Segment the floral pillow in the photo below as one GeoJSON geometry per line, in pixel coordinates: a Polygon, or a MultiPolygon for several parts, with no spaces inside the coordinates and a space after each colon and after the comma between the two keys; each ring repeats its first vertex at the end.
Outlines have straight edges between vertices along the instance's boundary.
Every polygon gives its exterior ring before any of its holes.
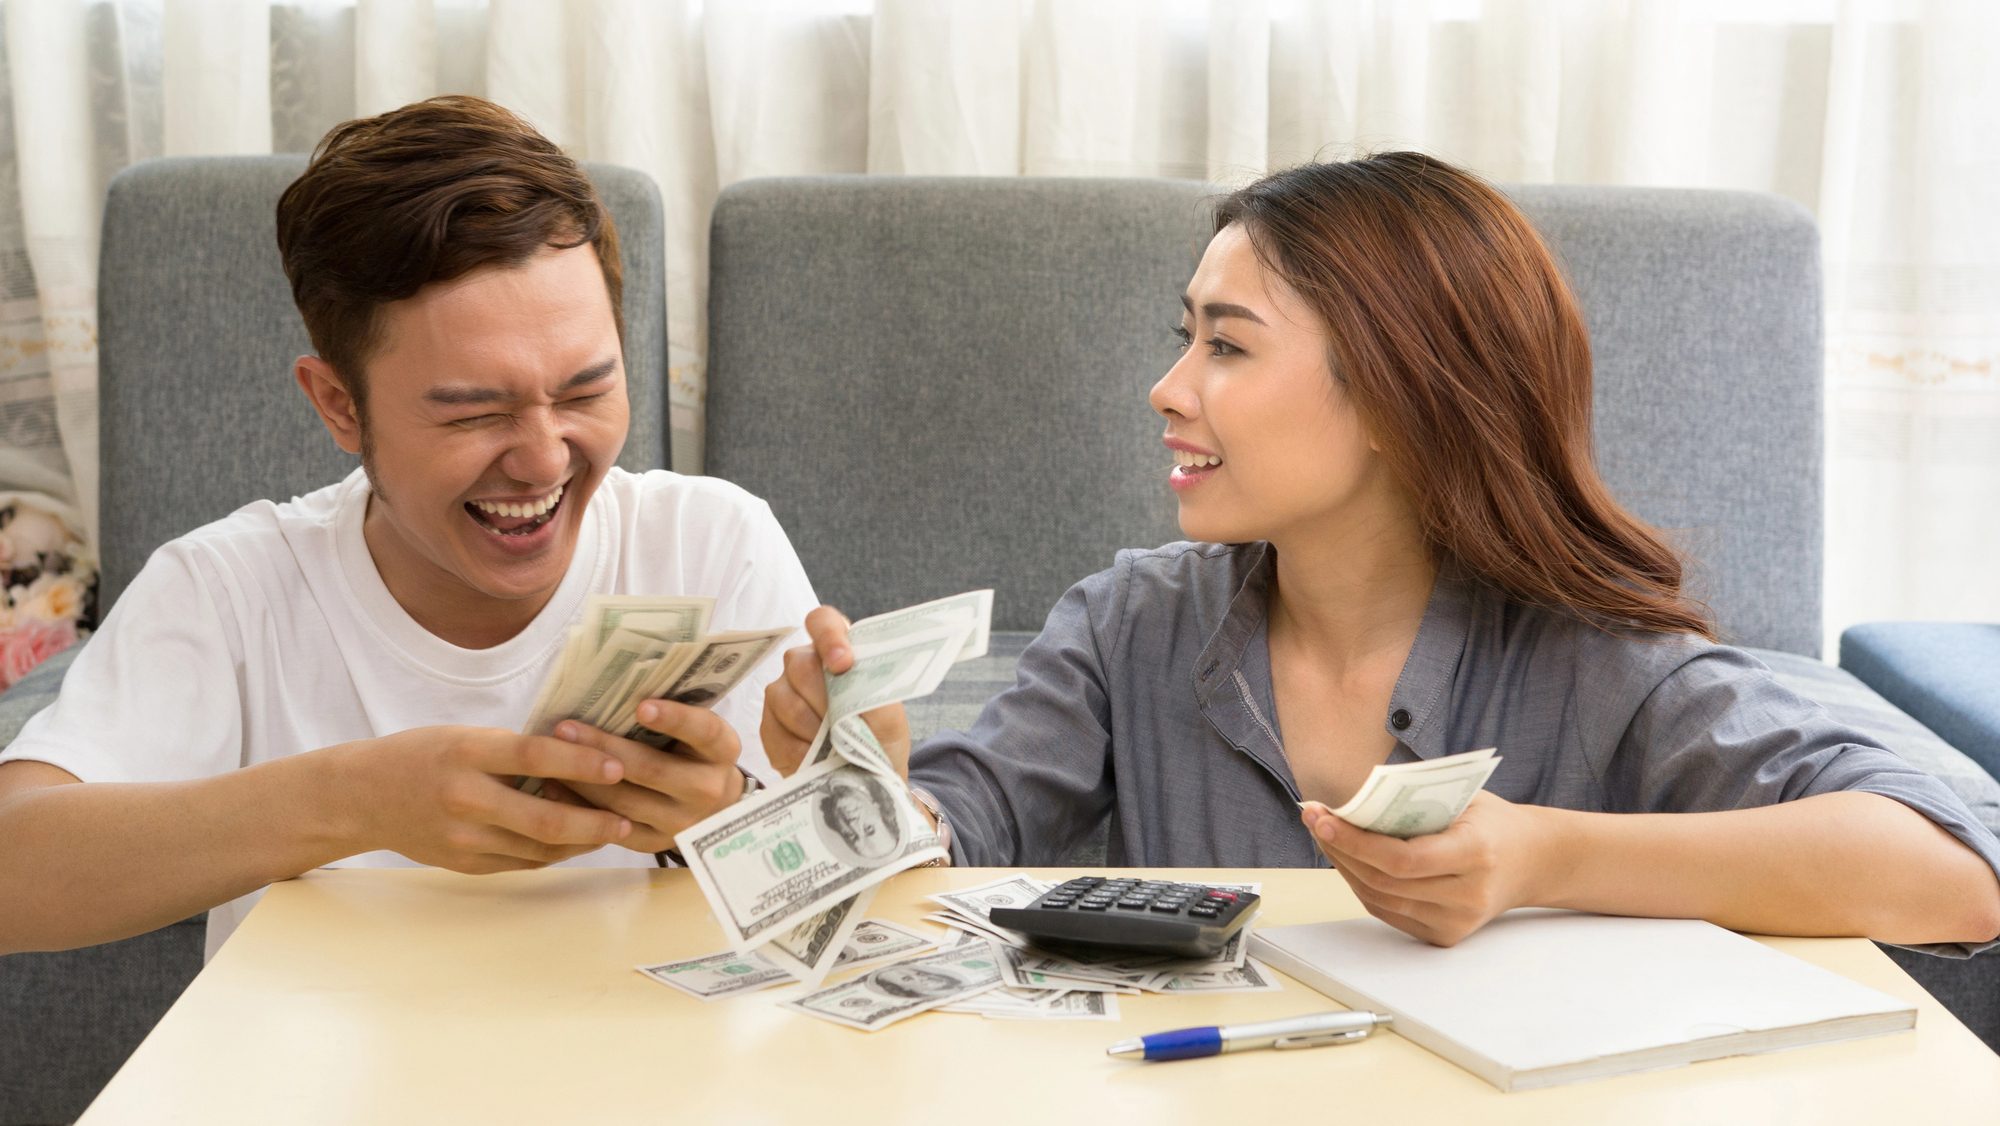
{"type": "Polygon", "coordinates": [[[13,685],[46,659],[73,646],[95,625],[97,562],[73,516],[61,503],[35,494],[0,494],[0,578],[4,578],[4,595],[0,595],[0,691],[13,685]]]}

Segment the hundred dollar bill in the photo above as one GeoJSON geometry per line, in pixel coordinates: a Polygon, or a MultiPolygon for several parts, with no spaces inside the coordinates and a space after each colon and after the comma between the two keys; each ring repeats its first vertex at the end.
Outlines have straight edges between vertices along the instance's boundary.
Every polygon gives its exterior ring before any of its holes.
{"type": "Polygon", "coordinates": [[[931,895],[931,900],[946,907],[950,912],[962,916],[978,928],[991,932],[1015,947],[1027,945],[1026,935],[991,923],[990,912],[994,907],[1023,907],[1055,885],[1018,873],[971,888],[955,890],[931,895]]]}
{"type": "Polygon", "coordinates": [[[762,948],[764,954],[808,986],[818,986],[836,966],[838,958],[845,956],[844,946],[872,902],[876,888],[871,887],[807,918],[762,948]]]}
{"type": "Polygon", "coordinates": [[[1364,829],[1405,839],[1443,831],[1459,816],[1502,760],[1491,747],[1419,762],[1375,766],[1353,798],[1332,813],[1364,829]]]}
{"type": "MultiPolygon", "coordinates": [[[[1054,995],[1040,1003],[1019,1009],[997,1007],[980,1013],[988,1019],[1035,1021],[1068,1020],[1088,1020],[1115,1021],[1120,1019],[1116,994],[1072,991],[1054,995]]],[[[973,999],[973,1005],[994,993],[989,993],[973,999]]]]}
{"type": "Polygon", "coordinates": [[[1000,986],[1001,978],[991,949],[985,944],[970,944],[896,961],[785,1003],[782,1007],[865,1031],[875,1031],[914,1014],[964,1000],[1000,986]]]}
{"type": "Polygon", "coordinates": [[[807,918],[899,872],[946,855],[934,828],[903,788],[867,770],[839,761],[805,769],[773,788],[715,814],[678,833],[675,842],[733,946],[746,950],[777,938],[807,918]]]}
{"type": "Polygon", "coordinates": [[[944,678],[953,663],[985,655],[989,647],[992,591],[978,590],[865,619],[849,626],[849,643],[855,658],[852,668],[838,676],[827,675],[828,708],[822,724],[806,754],[806,763],[823,761],[836,753],[829,743],[833,727],[846,717],[929,694],[944,678]]]}
{"type": "MultiPolygon", "coordinates": [[[[759,952],[727,951],[678,962],[636,967],[640,974],[704,1000],[714,1000],[754,992],[774,985],[794,983],[797,979],[759,952]]],[[[934,940],[897,924],[879,920],[862,921],[840,951],[835,967],[839,969],[857,968],[934,947],[934,940]]]]}
{"type": "Polygon", "coordinates": [[[711,708],[795,631],[789,626],[772,629],[743,631],[714,635],[681,646],[683,658],[661,666],[654,676],[641,683],[629,698],[621,700],[604,729],[644,744],[665,749],[673,740],[637,722],[637,705],[649,699],[664,699],[696,707],[711,708]]]}
{"type": "Polygon", "coordinates": [[[1172,994],[1176,993],[1261,992],[1283,990],[1283,986],[1269,968],[1251,957],[1239,968],[1212,972],[1177,975],[1149,984],[1150,991],[1172,994]]]}

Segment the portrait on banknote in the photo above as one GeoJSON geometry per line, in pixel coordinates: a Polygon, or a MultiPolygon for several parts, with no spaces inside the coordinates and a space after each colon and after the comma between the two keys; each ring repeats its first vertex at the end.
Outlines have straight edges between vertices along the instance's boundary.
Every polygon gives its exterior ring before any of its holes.
{"type": "Polygon", "coordinates": [[[957,976],[945,970],[906,964],[896,964],[877,970],[867,978],[867,984],[880,992],[896,998],[915,999],[945,996],[963,989],[966,983],[957,976]]]}
{"type": "Polygon", "coordinates": [[[822,840],[833,854],[848,863],[871,867],[898,854],[901,846],[901,826],[894,800],[880,780],[865,772],[851,771],[840,776],[819,800],[816,818],[822,840]]]}

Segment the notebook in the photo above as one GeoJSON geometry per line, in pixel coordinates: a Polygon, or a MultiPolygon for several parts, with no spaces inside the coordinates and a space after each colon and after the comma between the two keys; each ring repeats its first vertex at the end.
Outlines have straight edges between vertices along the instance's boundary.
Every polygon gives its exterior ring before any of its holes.
{"type": "Polygon", "coordinates": [[[1258,930],[1249,953],[1348,1007],[1390,1013],[1397,1033],[1508,1092],[1913,1028],[1914,1006],[1707,922],[1615,917],[1542,909],[1508,911],[1454,948],[1434,947],[1370,918],[1258,930]]]}

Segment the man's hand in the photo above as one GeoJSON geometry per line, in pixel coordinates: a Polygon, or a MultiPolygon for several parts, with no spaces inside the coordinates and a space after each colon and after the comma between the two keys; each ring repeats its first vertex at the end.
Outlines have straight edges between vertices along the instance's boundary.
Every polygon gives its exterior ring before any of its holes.
{"type": "Polygon", "coordinates": [[[733,728],[711,710],[664,700],[645,701],[637,708],[637,720],[649,729],[676,740],[666,752],[569,719],[557,725],[556,736],[609,755],[623,766],[623,780],[613,784],[565,781],[557,792],[543,791],[553,798],[564,798],[564,789],[592,806],[624,816],[634,826],[631,835],[619,843],[638,851],[655,853],[672,848],[675,834],[740,799],[746,783],[737,765],[741,744],[733,728]]]}
{"type": "MultiPolygon", "coordinates": [[[[760,732],[764,748],[772,764],[786,777],[797,771],[827,709],[825,673],[842,674],[852,668],[854,660],[848,637],[849,620],[832,606],[821,606],[810,613],[804,624],[813,645],[789,650],[784,655],[784,673],[767,686],[760,732]]],[[[907,777],[910,740],[907,714],[900,703],[863,713],[862,717],[885,750],[901,776],[907,777]]]]}
{"type": "Polygon", "coordinates": [[[1453,946],[1504,911],[1532,903],[1548,849],[1535,806],[1516,805],[1482,789],[1455,823],[1442,832],[1405,840],[1364,830],[1336,816],[1321,802],[1306,802],[1300,818],[1371,915],[1413,936],[1440,946],[1453,946]]]}
{"type": "Polygon", "coordinates": [[[340,769],[348,797],[342,802],[362,850],[388,849],[423,864],[474,874],[543,867],[631,837],[634,826],[621,815],[531,796],[515,788],[520,776],[555,779],[567,784],[609,786],[625,776],[625,764],[616,756],[576,743],[485,728],[430,727],[345,745],[340,769]]]}

